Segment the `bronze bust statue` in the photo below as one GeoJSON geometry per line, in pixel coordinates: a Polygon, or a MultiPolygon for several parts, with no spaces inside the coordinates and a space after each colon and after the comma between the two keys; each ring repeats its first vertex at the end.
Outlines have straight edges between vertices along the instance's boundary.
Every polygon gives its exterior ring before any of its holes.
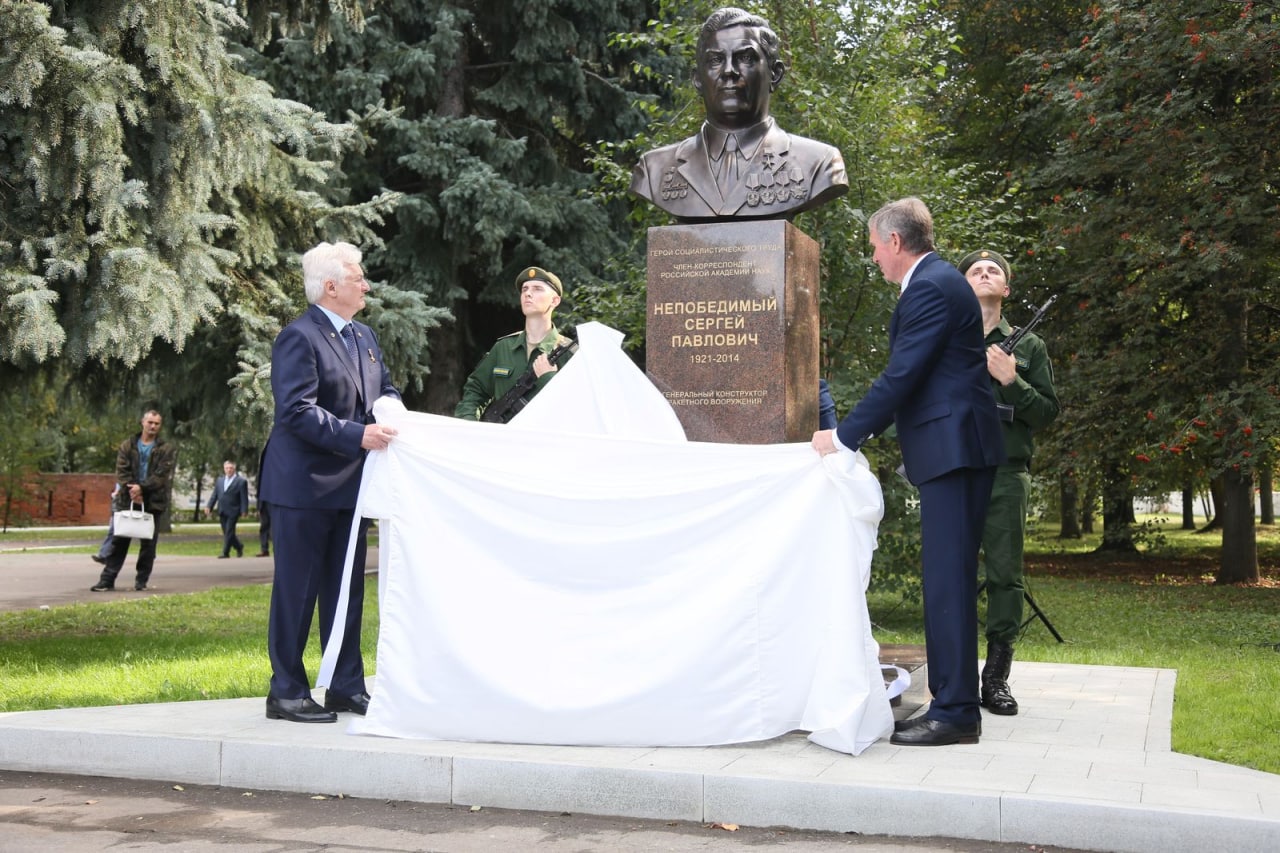
{"type": "Polygon", "coordinates": [[[633,171],[630,192],[652,202],[683,222],[699,222],[787,218],[821,205],[846,193],[849,186],[841,153],[834,146],[784,132],[769,115],[769,97],[786,72],[779,54],[779,39],[764,19],[731,6],[712,12],[700,30],[693,83],[704,101],[707,118],[697,135],[644,153],[633,171]]]}

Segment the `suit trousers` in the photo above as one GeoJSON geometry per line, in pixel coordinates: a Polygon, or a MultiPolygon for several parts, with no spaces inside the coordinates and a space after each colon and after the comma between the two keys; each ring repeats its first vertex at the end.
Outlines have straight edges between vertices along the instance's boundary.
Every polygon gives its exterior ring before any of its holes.
{"type": "MultiPolygon", "coordinates": [[[[288,507],[272,503],[272,528],[275,547],[274,576],[269,613],[268,648],[272,671],[270,695],[278,699],[298,699],[310,696],[310,682],[302,659],[318,602],[321,651],[327,646],[334,623],[354,509],[334,510],[288,507]]],[[[338,695],[351,696],[366,692],[361,646],[361,630],[364,599],[368,520],[360,521],[344,633],[329,691],[338,695]]]]}
{"type": "Polygon", "coordinates": [[[929,688],[933,698],[926,717],[946,723],[969,726],[980,722],[978,655],[977,594],[978,554],[995,468],[960,468],[918,485],[920,496],[925,636],[929,688]]]}
{"type": "Polygon", "coordinates": [[[1000,469],[996,474],[985,522],[982,545],[987,601],[986,640],[1012,645],[1017,639],[1023,620],[1024,586],[1023,562],[1025,527],[1031,487],[1030,474],[1025,471],[1000,469]]]}
{"type": "Polygon", "coordinates": [[[269,554],[271,541],[271,518],[269,504],[259,498],[258,505],[260,552],[262,554],[269,554]]]}
{"type": "Polygon", "coordinates": [[[219,518],[223,534],[223,541],[222,556],[228,556],[232,548],[239,553],[243,553],[243,544],[237,536],[237,527],[239,515],[235,514],[220,513],[219,518]]]}

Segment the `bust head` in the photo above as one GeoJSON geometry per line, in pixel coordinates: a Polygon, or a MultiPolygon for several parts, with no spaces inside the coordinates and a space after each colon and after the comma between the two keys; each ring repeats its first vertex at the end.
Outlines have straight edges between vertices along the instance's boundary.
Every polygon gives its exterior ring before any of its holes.
{"type": "Polygon", "coordinates": [[[784,131],[770,117],[770,98],[785,74],[778,37],[764,19],[732,6],[714,11],[701,26],[697,43],[693,83],[705,106],[706,122],[695,136],[645,152],[633,171],[631,191],[685,222],[714,222],[745,219],[789,218],[841,196],[849,187],[841,152],[831,145],[784,131]]]}
{"type": "Polygon", "coordinates": [[[736,130],[753,126],[768,117],[770,96],[785,75],[785,66],[779,56],[779,39],[764,19],[733,7],[725,7],[711,14],[701,28],[696,51],[696,62],[693,83],[703,100],[708,121],[716,127],[726,130],[736,130]]]}

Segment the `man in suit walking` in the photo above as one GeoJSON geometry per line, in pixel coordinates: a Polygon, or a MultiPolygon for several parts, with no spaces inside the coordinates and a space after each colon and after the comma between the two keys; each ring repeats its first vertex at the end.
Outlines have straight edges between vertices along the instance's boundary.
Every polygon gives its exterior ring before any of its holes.
{"type": "Polygon", "coordinates": [[[366,452],[386,449],[397,431],[374,422],[373,405],[380,396],[401,396],[391,380],[373,329],[352,319],[364,306],[368,285],[361,266],[362,254],[354,245],[323,242],[302,256],[302,270],[309,309],[280,333],[273,346],[271,383],[275,401],[274,422],[263,456],[259,499],[269,502],[276,551],[268,633],[272,678],[266,704],[266,717],[306,723],[335,722],[338,710],[365,714],[370,699],[365,684],[361,644],[367,521],[359,526],[341,647],[322,707],[312,699],[303,657],[313,615],[318,601],[321,645],[327,645],[335,620],[347,548],[366,452]]]}
{"type": "Polygon", "coordinates": [[[834,429],[815,432],[811,445],[821,454],[858,450],[867,440],[895,423],[907,478],[918,488],[920,497],[925,633],[929,688],[934,699],[925,715],[896,724],[891,743],[928,746],[978,742],[980,731],[976,608],[978,552],[995,469],[1005,458],[1002,435],[988,373],[981,309],[967,280],[933,251],[933,226],[930,212],[920,199],[908,198],[886,204],[867,222],[875,261],[888,281],[902,285],[891,321],[889,364],[854,408],[834,429]]]}
{"type": "Polygon", "coordinates": [[[210,512],[217,508],[224,539],[220,559],[228,558],[233,547],[239,557],[243,557],[244,547],[236,532],[239,517],[248,511],[249,503],[247,481],[237,473],[237,465],[228,459],[223,465],[224,476],[216,480],[207,507],[210,512]]]}

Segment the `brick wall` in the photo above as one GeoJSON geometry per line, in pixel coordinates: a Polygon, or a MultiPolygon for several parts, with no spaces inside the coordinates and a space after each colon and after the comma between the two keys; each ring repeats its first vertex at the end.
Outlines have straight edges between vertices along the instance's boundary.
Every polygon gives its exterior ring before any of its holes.
{"type": "Polygon", "coordinates": [[[114,485],[114,474],[78,474],[42,474],[28,486],[28,497],[10,510],[10,526],[107,525],[111,511],[110,495],[114,485]]]}

